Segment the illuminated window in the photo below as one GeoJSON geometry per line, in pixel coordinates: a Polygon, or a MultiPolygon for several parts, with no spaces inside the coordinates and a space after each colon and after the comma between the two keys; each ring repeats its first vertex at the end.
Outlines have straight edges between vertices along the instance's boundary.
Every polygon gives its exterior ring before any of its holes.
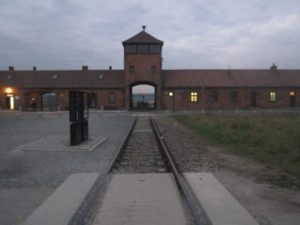
{"type": "Polygon", "coordinates": [[[198,93],[196,92],[191,92],[190,97],[190,101],[193,102],[197,102],[198,100],[198,93]]]}
{"type": "Polygon", "coordinates": [[[295,91],[292,91],[288,94],[291,96],[295,96],[296,95],[295,91]]]}
{"type": "Polygon", "coordinates": [[[114,92],[110,92],[108,98],[108,102],[109,104],[113,104],[116,103],[116,93],[114,92]]]}
{"type": "Polygon", "coordinates": [[[271,93],[270,91],[270,101],[272,102],[274,102],[278,99],[277,98],[276,92],[272,91],[271,93]]]}

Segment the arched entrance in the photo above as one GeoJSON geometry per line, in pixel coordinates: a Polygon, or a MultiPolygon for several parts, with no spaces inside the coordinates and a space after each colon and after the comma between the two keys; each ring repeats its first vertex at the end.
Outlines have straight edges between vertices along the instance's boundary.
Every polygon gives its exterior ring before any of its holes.
{"type": "Polygon", "coordinates": [[[57,105],[56,94],[51,92],[52,93],[43,93],[42,96],[42,110],[45,111],[56,111],[57,109],[57,105]]]}
{"type": "Polygon", "coordinates": [[[156,109],[156,85],[153,84],[148,82],[137,82],[139,83],[134,83],[130,85],[130,109],[133,110],[152,110],[156,109]]]}

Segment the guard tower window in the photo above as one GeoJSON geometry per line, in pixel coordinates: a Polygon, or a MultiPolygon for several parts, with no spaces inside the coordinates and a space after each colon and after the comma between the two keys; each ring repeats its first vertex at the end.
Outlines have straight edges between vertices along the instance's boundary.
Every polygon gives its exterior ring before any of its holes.
{"type": "Polygon", "coordinates": [[[275,91],[271,91],[270,94],[270,102],[276,102],[277,98],[277,93],[275,91]]]}
{"type": "Polygon", "coordinates": [[[150,46],[149,44],[149,53],[156,54],[156,53],[160,53],[160,45],[155,44],[151,44],[150,46]]]}
{"type": "Polygon", "coordinates": [[[108,101],[109,104],[113,104],[116,103],[116,93],[114,92],[109,92],[108,101]]]}
{"type": "Polygon", "coordinates": [[[190,101],[193,102],[197,102],[198,100],[198,93],[196,92],[191,92],[190,95],[190,101]]]}
{"type": "Polygon", "coordinates": [[[132,64],[130,67],[129,65],[129,73],[133,74],[134,72],[135,74],[135,68],[132,64]]]}
{"type": "Polygon", "coordinates": [[[148,53],[148,45],[144,44],[141,44],[137,45],[137,53],[148,53]]]}
{"type": "Polygon", "coordinates": [[[136,45],[134,44],[130,44],[132,45],[126,45],[125,49],[126,53],[127,53],[131,54],[129,53],[133,54],[136,53],[136,45]]]}

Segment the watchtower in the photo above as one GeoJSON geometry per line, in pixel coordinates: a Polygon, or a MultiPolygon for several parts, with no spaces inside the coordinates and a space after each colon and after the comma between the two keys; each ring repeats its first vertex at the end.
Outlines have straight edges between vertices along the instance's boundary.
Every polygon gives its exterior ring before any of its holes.
{"type": "Polygon", "coordinates": [[[125,98],[126,106],[129,110],[131,108],[132,98],[132,88],[136,85],[143,84],[147,84],[155,87],[155,108],[160,110],[161,106],[160,100],[162,84],[162,50],[163,42],[157,39],[149,34],[145,31],[146,26],[142,26],[143,30],[134,36],[125,41],[122,42],[124,49],[124,59],[125,89],[125,98]]]}

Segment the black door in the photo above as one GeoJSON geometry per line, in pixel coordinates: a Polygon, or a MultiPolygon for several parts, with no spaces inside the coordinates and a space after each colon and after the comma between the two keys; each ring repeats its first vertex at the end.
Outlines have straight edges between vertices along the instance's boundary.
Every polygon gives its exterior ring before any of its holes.
{"type": "Polygon", "coordinates": [[[295,107],[295,96],[290,96],[290,107],[295,107]]]}
{"type": "Polygon", "coordinates": [[[10,97],[8,96],[6,96],[6,109],[10,109],[10,97]]]}
{"type": "Polygon", "coordinates": [[[95,93],[91,93],[87,95],[88,97],[88,108],[96,108],[96,94],[95,93]]]}
{"type": "Polygon", "coordinates": [[[254,91],[250,93],[250,103],[251,107],[256,107],[256,99],[257,93],[254,91]]]}

